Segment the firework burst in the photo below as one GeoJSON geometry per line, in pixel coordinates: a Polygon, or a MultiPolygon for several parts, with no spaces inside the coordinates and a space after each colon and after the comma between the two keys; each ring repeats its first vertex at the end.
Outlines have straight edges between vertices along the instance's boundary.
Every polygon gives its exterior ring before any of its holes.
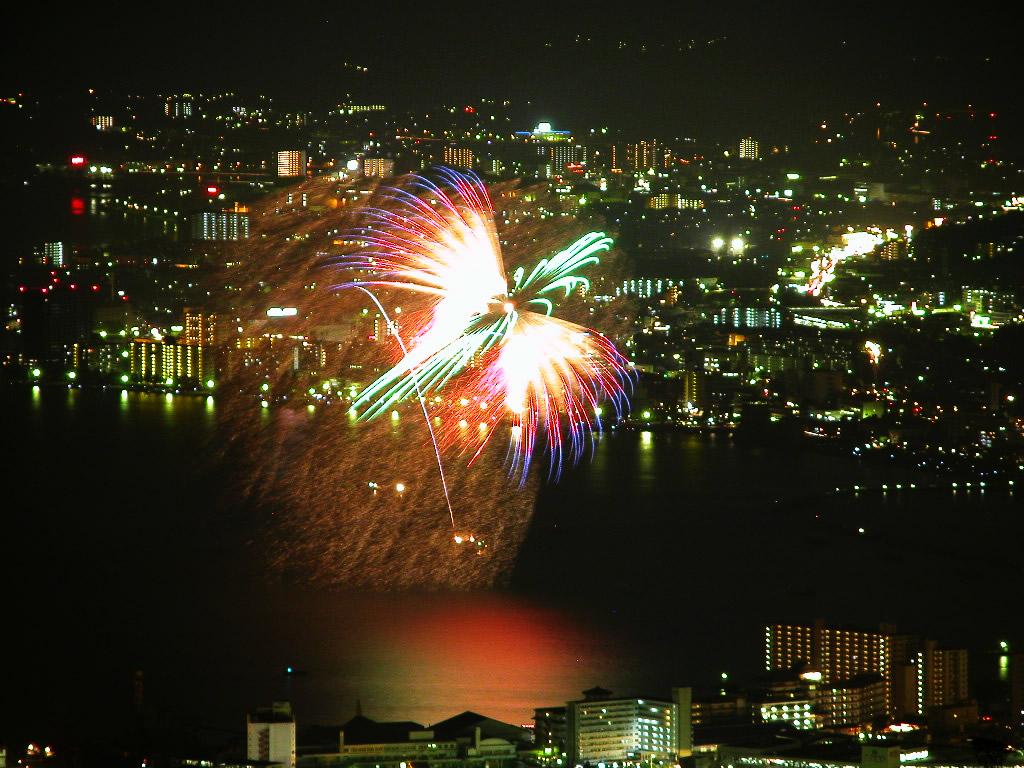
{"type": "Polygon", "coordinates": [[[578,271],[599,262],[598,253],[608,249],[612,241],[602,233],[590,233],[529,269],[518,267],[507,279],[490,196],[481,181],[471,174],[438,168],[439,182],[416,176],[389,190],[384,204],[366,209],[361,224],[342,239],[354,249],[331,264],[346,271],[346,279],[337,288],[362,288],[383,308],[375,292],[410,293],[426,301],[423,310],[388,319],[389,330],[401,346],[401,360],[363,390],[353,405],[363,419],[375,418],[406,399],[419,399],[427,417],[439,422],[440,441],[472,452],[471,464],[497,432],[508,430],[507,466],[523,483],[535,451],[543,445],[549,458],[549,475],[557,477],[564,462],[577,462],[586,452],[604,403],[619,415],[625,407],[631,366],[608,339],[589,328],[552,316],[557,301],[588,289],[590,284],[578,271]]]}

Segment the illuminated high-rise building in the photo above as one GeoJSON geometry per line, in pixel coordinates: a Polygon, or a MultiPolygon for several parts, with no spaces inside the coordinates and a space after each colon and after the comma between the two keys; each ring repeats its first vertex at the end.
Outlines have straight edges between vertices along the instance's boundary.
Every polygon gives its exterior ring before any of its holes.
{"type": "Polygon", "coordinates": [[[704,201],[696,198],[688,198],[679,193],[669,192],[656,194],[651,196],[648,201],[648,207],[657,210],[668,208],[702,210],[705,206],[704,201]]]}
{"type": "Polygon", "coordinates": [[[836,629],[825,627],[823,621],[817,620],[810,626],[770,625],[765,628],[765,658],[767,670],[786,669],[807,665],[821,674],[820,681],[825,684],[846,680],[863,673],[877,673],[888,679],[893,665],[889,635],[878,632],[863,632],[844,628],[836,629]]]}
{"type": "Polygon", "coordinates": [[[199,309],[186,307],[184,311],[184,330],[180,339],[181,343],[210,347],[216,343],[216,315],[206,313],[199,309]]]}
{"type": "Polygon", "coordinates": [[[536,146],[541,165],[540,172],[549,177],[560,176],[566,173],[567,166],[579,164],[584,158],[585,149],[575,144],[572,135],[569,131],[553,130],[550,123],[541,122],[531,131],[522,131],[516,132],[516,136],[528,143],[536,146]]]}
{"type": "Polygon", "coordinates": [[[39,262],[46,266],[51,266],[62,267],[66,266],[65,250],[64,243],[60,242],[50,242],[43,244],[41,248],[37,251],[39,262]]]}
{"type": "Polygon", "coordinates": [[[137,338],[132,341],[130,349],[130,374],[133,381],[141,383],[160,384],[175,384],[185,381],[198,383],[212,378],[213,374],[212,362],[213,356],[209,348],[196,344],[174,343],[168,340],[151,338],[137,338]]]}
{"type": "Polygon", "coordinates": [[[585,156],[585,148],[572,143],[555,143],[539,149],[541,156],[545,159],[546,173],[548,177],[562,176],[579,166],[581,161],[585,156]]]}
{"type": "Polygon", "coordinates": [[[245,214],[232,211],[208,211],[191,214],[191,237],[196,240],[219,241],[235,241],[248,239],[249,233],[249,218],[245,214]]]}
{"type": "Polygon", "coordinates": [[[259,709],[247,717],[247,760],[275,763],[286,768],[296,768],[296,725],[290,702],[274,702],[272,707],[259,709]]]}
{"type": "Polygon", "coordinates": [[[299,150],[287,150],[278,152],[278,168],[277,175],[280,177],[295,177],[304,176],[306,171],[307,159],[306,152],[299,150]]]}
{"type": "Polygon", "coordinates": [[[472,169],[474,162],[474,154],[471,149],[448,146],[445,146],[443,150],[443,161],[445,165],[461,168],[472,169]]]}
{"type": "Polygon", "coordinates": [[[566,713],[568,765],[605,763],[634,764],[677,759],[679,744],[677,702],[637,698],[613,698],[611,692],[600,688],[584,691],[585,699],[567,703],[566,713]]]}
{"type": "Polygon", "coordinates": [[[185,94],[180,97],[168,97],[164,106],[164,112],[166,116],[173,118],[191,118],[194,112],[194,105],[191,95],[185,94]]]}
{"type": "Polygon", "coordinates": [[[917,686],[918,712],[925,715],[932,707],[940,707],[963,702],[968,699],[968,670],[966,649],[940,649],[935,641],[927,640],[922,649],[917,652],[914,660],[916,668],[920,671],[916,681],[917,686]]]}
{"type": "Polygon", "coordinates": [[[618,172],[636,173],[641,174],[662,169],[665,164],[666,156],[655,140],[630,143],[620,143],[612,144],[610,149],[611,161],[611,170],[618,172]]]}
{"type": "Polygon", "coordinates": [[[740,159],[746,159],[755,160],[760,157],[759,150],[759,143],[752,138],[744,138],[739,141],[739,150],[738,154],[740,159]]]}
{"type": "Polygon", "coordinates": [[[943,650],[933,641],[897,634],[893,626],[884,624],[878,632],[867,632],[849,628],[826,627],[820,619],[809,626],[774,624],[765,627],[765,662],[767,670],[808,668],[819,674],[821,685],[844,683],[865,674],[879,675],[885,682],[885,709],[890,714],[927,714],[929,709],[963,703],[967,698],[967,651],[962,649],[943,650]]]}
{"type": "Polygon", "coordinates": [[[394,166],[394,160],[387,158],[375,158],[367,157],[363,159],[363,175],[372,178],[385,178],[393,174],[394,166]]]}

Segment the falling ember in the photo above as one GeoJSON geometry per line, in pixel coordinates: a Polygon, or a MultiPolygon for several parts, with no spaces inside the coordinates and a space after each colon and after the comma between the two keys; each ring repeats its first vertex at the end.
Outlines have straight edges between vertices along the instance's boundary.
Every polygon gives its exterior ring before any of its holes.
{"type": "MultiPolygon", "coordinates": [[[[614,306],[583,301],[589,283],[581,275],[609,245],[597,232],[577,241],[579,226],[572,218],[535,215],[557,204],[543,192],[508,183],[493,187],[494,201],[520,212],[501,228],[500,250],[486,190],[472,177],[442,171],[438,185],[414,177],[398,184],[408,197],[362,178],[347,183],[320,177],[300,184],[309,205],[295,205],[294,189],[253,205],[253,227],[259,235],[239,245],[213,286],[233,285],[239,290],[220,295],[214,310],[238,319],[220,342],[229,364],[218,386],[216,449],[236,480],[222,501],[259,521],[261,532],[251,543],[270,574],[337,588],[477,588],[507,583],[528,529],[540,476],[525,469],[531,455],[553,469],[588,450],[589,430],[624,406],[631,370],[605,337],[569,322],[581,318],[600,327],[616,318],[614,306]],[[534,374],[502,381],[518,353],[515,344],[501,360],[507,341],[531,337],[552,349],[575,348],[572,358],[559,362],[537,355],[534,374]],[[268,316],[272,307],[297,307],[295,315],[268,316]],[[408,252],[400,251],[402,234],[414,231],[408,252]],[[441,483],[436,458],[445,457],[441,483]],[[452,500],[445,510],[444,485],[452,500]],[[550,445],[547,458],[534,453],[550,445]],[[376,208],[359,208],[360,199],[376,208]]],[[[600,275],[607,276],[615,261],[602,258],[600,275]]]]}

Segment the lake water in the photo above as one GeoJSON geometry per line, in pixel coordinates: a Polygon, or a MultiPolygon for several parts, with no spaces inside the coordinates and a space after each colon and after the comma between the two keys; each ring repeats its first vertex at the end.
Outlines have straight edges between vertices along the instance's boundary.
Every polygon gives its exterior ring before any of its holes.
{"type": "MultiPolygon", "coordinates": [[[[282,581],[269,571],[257,539],[266,528],[224,506],[225,472],[207,461],[218,405],[205,399],[147,394],[7,386],[3,391],[5,500],[0,542],[8,575],[7,628],[13,642],[3,672],[5,738],[77,738],[101,722],[112,732],[128,727],[137,704],[134,673],[143,669],[142,708],[151,722],[242,730],[246,711],[284,697],[292,700],[300,724],[345,722],[359,703],[368,717],[434,722],[467,709],[510,722],[528,722],[534,707],[560,704],[597,684],[623,694],[665,695],[672,685],[713,685],[723,671],[739,682],[758,674],[763,657],[761,622],[825,620],[871,627],[886,620],[946,642],[985,652],[999,639],[1024,641],[1017,597],[1024,586],[1016,552],[1023,532],[1016,500],[1005,488],[982,491],[913,490],[834,495],[834,488],[929,481],[927,476],[810,451],[737,445],[728,438],[666,433],[621,433],[600,439],[591,462],[566,472],[560,483],[544,485],[507,587],[499,590],[375,592],[282,581]],[[287,677],[287,665],[305,673],[287,677]]],[[[980,653],[971,658],[978,669],[991,661],[980,653]]]]}

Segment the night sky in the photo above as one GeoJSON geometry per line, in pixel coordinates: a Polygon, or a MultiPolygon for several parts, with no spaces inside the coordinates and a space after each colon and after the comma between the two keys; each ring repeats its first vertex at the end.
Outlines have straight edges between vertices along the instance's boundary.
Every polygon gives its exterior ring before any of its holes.
{"type": "Polygon", "coordinates": [[[401,108],[496,98],[525,103],[522,119],[544,118],[576,132],[605,125],[663,137],[732,138],[734,133],[784,140],[796,123],[817,119],[828,109],[855,110],[878,100],[906,107],[925,101],[947,108],[972,104],[995,109],[1011,108],[1018,90],[1012,82],[1013,24],[999,11],[974,9],[957,14],[918,4],[707,3],[533,4],[445,3],[299,3],[267,5],[217,3],[137,4],[123,10],[93,5],[57,12],[38,3],[15,12],[8,29],[33,43],[26,53],[9,44],[3,52],[3,88],[51,93],[86,87],[165,92],[234,90],[269,94],[285,107],[310,108],[342,102],[347,94],[401,108]]]}

